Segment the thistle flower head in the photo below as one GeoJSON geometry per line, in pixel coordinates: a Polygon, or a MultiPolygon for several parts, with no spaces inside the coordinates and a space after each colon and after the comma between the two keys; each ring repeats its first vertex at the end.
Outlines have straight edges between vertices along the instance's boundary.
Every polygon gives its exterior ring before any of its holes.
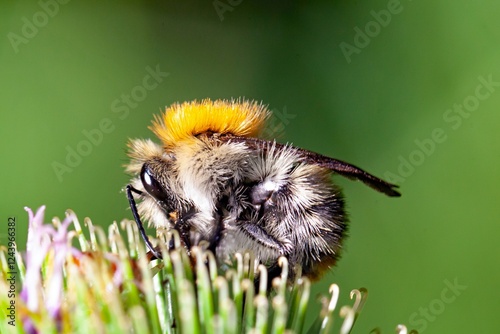
{"type": "MultiPolygon", "coordinates": [[[[0,246],[0,290],[16,289],[20,291],[20,297],[15,304],[14,320],[0,322],[0,333],[106,333],[110,332],[167,333],[304,333],[311,282],[306,277],[298,278],[293,286],[287,285],[288,264],[285,258],[280,259],[282,274],[268,285],[266,268],[261,265],[254,271],[254,260],[250,254],[235,254],[234,267],[221,273],[215,261],[213,254],[199,247],[194,247],[188,255],[175,232],[160,233],[158,237],[163,259],[149,262],[137,229],[132,221],[125,220],[111,225],[107,232],[86,219],[83,229],[73,211],[68,211],[64,220],[53,219],[52,224],[44,224],[44,206],[34,213],[28,208],[29,221],[28,240],[24,257],[16,250],[14,260],[17,264],[18,285],[12,285],[11,255],[4,246],[0,246]],[[165,246],[172,237],[176,246],[173,250],[167,250],[165,246]],[[75,238],[79,247],[72,246],[75,238]],[[257,275],[260,285],[255,285],[257,275]]],[[[355,299],[353,306],[344,306],[337,312],[338,286],[332,284],[329,298],[322,297],[323,308],[308,332],[317,333],[350,332],[366,300],[366,289],[354,290],[350,297],[355,299]]],[[[12,302],[6,294],[0,294],[0,317],[12,302]]],[[[396,330],[400,333],[408,332],[403,325],[396,330]]]]}

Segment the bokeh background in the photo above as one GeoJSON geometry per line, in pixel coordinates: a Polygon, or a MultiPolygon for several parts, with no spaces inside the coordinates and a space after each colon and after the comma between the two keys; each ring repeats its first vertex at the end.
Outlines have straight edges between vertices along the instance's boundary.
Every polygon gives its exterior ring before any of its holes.
{"type": "MultiPolygon", "coordinates": [[[[18,244],[25,244],[27,217],[24,206],[35,208],[46,204],[48,217],[61,216],[69,208],[103,226],[131,215],[122,187],[128,182],[122,166],[126,161],[125,146],[128,138],[153,136],[147,128],[153,116],[170,103],[194,99],[244,97],[261,100],[276,112],[271,130],[282,141],[348,161],[400,184],[403,197],[396,199],[386,197],[359,183],[335,177],[347,196],[351,220],[350,234],[341,263],[313,288],[313,295],[326,292],[331,281],[341,285],[341,303],[350,303],[348,295],[352,288],[367,287],[370,295],[354,332],[365,333],[376,327],[390,334],[399,322],[426,333],[479,333],[500,331],[499,183],[500,143],[500,3],[494,0],[475,2],[465,0],[337,1],[269,3],[262,1],[223,0],[194,3],[166,1],[84,1],[44,1],[36,2],[4,1],[0,6],[0,92],[1,214],[0,245],[5,243],[7,217],[16,217],[18,244]],[[150,72],[157,72],[156,81],[143,81],[150,72]],[[88,144],[87,134],[94,134],[94,143],[88,144]],[[68,157],[70,150],[86,154],[68,157]]],[[[310,309],[312,319],[317,306],[310,309]]]]}

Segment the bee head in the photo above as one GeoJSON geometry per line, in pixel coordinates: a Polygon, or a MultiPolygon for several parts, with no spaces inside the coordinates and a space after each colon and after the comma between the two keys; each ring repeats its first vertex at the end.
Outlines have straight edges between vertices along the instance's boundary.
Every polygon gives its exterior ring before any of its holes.
{"type": "Polygon", "coordinates": [[[131,161],[126,167],[127,172],[134,176],[130,184],[138,191],[139,197],[139,201],[137,206],[139,214],[147,221],[151,223],[156,227],[171,227],[175,223],[176,219],[181,211],[186,211],[187,204],[177,183],[176,176],[175,156],[172,152],[167,152],[159,145],[149,140],[136,139],[129,142],[129,154],[131,161]]]}
{"type": "Polygon", "coordinates": [[[144,164],[141,169],[140,178],[143,187],[147,195],[153,198],[156,202],[166,213],[176,209],[173,205],[176,201],[176,197],[172,192],[169,178],[163,176],[168,175],[170,164],[166,162],[151,161],[144,164]]]}

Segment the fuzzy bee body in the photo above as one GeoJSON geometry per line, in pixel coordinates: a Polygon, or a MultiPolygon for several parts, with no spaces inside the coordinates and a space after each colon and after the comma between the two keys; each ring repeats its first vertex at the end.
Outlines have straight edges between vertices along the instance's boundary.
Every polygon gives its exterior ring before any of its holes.
{"type": "Polygon", "coordinates": [[[298,269],[309,278],[317,278],[337,261],[347,225],[343,196],[331,180],[332,171],[360,180],[392,196],[399,195],[391,185],[351,165],[307,151],[253,137],[258,131],[267,116],[267,110],[259,103],[244,101],[204,101],[171,106],[161,118],[157,118],[152,129],[162,141],[163,146],[148,140],[134,140],[129,144],[131,161],[126,170],[134,176],[131,185],[141,200],[137,207],[138,215],[154,226],[177,229],[186,248],[205,242],[214,253],[221,266],[229,262],[236,253],[251,252],[257,260],[272,271],[280,256],[285,256],[291,265],[291,279],[298,269]]]}

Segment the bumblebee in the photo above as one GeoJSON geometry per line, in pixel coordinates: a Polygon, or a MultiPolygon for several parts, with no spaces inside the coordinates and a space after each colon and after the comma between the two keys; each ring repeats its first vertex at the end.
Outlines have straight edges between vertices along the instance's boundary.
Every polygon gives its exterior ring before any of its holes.
{"type": "Polygon", "coordinates": [[[343,197],[339,189],[332,181],[332,174],[339,174],[350,179],[359,180],[378,191],[390,196],[401,196],[394,185],[384,181],[351,164],[302,149],[257,137],[270,113],[262,103],[245,100],[207,100],[170,105],[161,116],[155,118],[150,128],[161,141],[160,145],[148,139],[134,139],[129,142],[130,161],[125,170],[133,176],[126,190],[132,212],[147,246],[155,257],[161,257],[145,235],[142,219],[157,228],[176,229],[183,245],[188,249],[203,242],[215,255],[220,266],[230,263],[235,253],[251,252],[258,263],[264,264],[272,276],[278,275],[278,257],[287,257],[291,269],[290,280],[300,273],[312,279],[318,279],[326,270],[334,265],[340,254],[347,227],[347,216],[343,197]]]}

